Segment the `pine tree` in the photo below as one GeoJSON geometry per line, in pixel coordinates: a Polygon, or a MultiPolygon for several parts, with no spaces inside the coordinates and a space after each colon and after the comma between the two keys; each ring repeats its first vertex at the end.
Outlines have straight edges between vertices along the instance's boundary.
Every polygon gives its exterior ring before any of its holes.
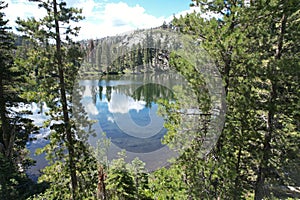
{"type": "MultiPolygon", "coordinates": [[[[186,171],[190,188],[188,189],[190,198],[202,197],[203,198],[225,198],[225,194],[234,199],[240,199],[243,187],[236,186],[241,171],[240,166],[240,147],[244,146],[241,136],[242,130],[249,128],[242,125],[235,124],[235,120],[239,116],[230,106],[241,104],[240,108],[245,108],[235,97],[240,97],[239,93],[235,94],[238,80],[241,83],[243,74],[235,76],[232,75],[240,65],[241,54],[244,50],[240,42],[245,37],[241,30],[237,28],[239,24],[240,13],[244,12],[238,1],[200,1],[197,3],[207,5],[203,7],[203,13],[212,12],[222,13],[222,19],[213,18],[209,20],[204,20],[198,13],[193,13],[179,19],[175,19],[175,25],[180,27],[183,32],[194,35],[195,40],[201,41],[201,45],[209,54],[214,61],[222,76],[224,83],[227,107],[225,127],[228,127],[223,130],[217,145],[210,154],[201,159],[191,161],[192,158],[197,157],[197,149],[203,144],[195,142],[195,146],[188,151],[181,157],[183,163],[187,163],[186,171]],[[224,9],[230,10],[230,16],[223,13],[224,9]],[[225,181],[228,184],[220,184],[225,181]],[[231,147],[234,143],[234,148],[231,147]]],[[[195,77],[187,80],[197,80],[190,83],[196,88],[199,88],[199,77],[196,76],[194,67],[188,68],[186,64],[182,64],[183,66],[177,69],[186,77],[195,77]]],[[[195,134],[205,135],[207,130],[205,127],[199,129],[195,134]]],[[[202,124],[204,124],[210,120],[204,118],[202,124]]],[[[205,101],[201,100],[199,104],[205,105],[205,101]]]]}
{"type": "MultiPolygon", "coordinates": [[[[1,64],[0,77],[0,103],[1,125],[1,148],[2,152],[6,157],[11,158],[13,154],[13,148],[15,140],[16,131],[13,124],[16,124],[16,120],[14,123],[9,117],[8,114],[8,107],[14,106],[20,99],[17,94],[16,89],[10,83],[14,80],[18,81],[19,74],[16,70],[13,65],[13,50],[15,49],[14,44],[14,40],[11,33],[7,32],[10,28],[7,26],[8,20],[5,20],[4,17],[5,16],[2,11],[0,14],[0,20],[1,31],[0,35],[1,55],[0,60],[1,64]]],[[[7,7],[7,3],[6,5],[2,0],[0,6],[1,10],[7,7]]]]}
{"type": "Polygon", "coordinates": [[[186,178],[184,174],[182,169],[177,165],[174,165],[169,168],[162,168],[150,174],[149,179],[149,185],[151,196],[154,199],[188,199],[187,190],[187,185],[185,184],[186,178]]]}
{"type": "Polygon", "coordinates": [[[119,158],[115,160],[114,159],[111,165],[110,165],[106,181],[105,181],[109,196],[109,199],[118,199],[123,200],[128,199],[134,199],[135,190],[133,177],[129,170],[125,161],[126,155],[124,151],[123,151],[119,153],[119,158]]]}
{"type": "Polygon", "coordinates": [[[21,31],[31,38],[31,42],[35,44],[35,48],[28,53],[26,62],[30,61],[32,65],[38,66],[37,78],[38,82],[34,93],[47,103],[51,109],[48,114],[52,117],[47,123],[53,131],[49,137],[50,143],[43,148],[40,152],[44,152],[51,165],[46,167],[43,171],[43,174],[38,181],[45,181],[51,183],[49,188],[45,193],[41,195],[41,198],[80,199],[95,195],[96,183],[96,175],[93,175],[96,168],[96,162],[86,145],[87,137],[84,127],[91,125],[86,119],[85,113],[80,103],[80,98],[76,96],[71,96],[74,85],[76,84],[75,79],[80,66],[79,62],[82,57],[79,46],[70,39],[78,34],[79,27],[70,26],[71,21],[76,22],[82,19],[81,10],[67,7],[65,2],[59,2],[50,0],[48,1],[39,1],[38,6],[46,10],[48,15],[38,21],[33,18],[26,20],[18,19],[19,29],[21,31]],[[73,119],[74,115],[78,119],[82,119],[81,124],[73,119]]]}
{"type": "Polygon", "coordinates": [[[27,73],[14,62],[16,51],[14,36],[10,31],[10,27],[7,26],[8,20],[4,20],[5,14],[1,11],[9,5],[0,0],[0,63],[1,68],[0,73],[0,169],[1,173],[0,178],[0,198],[3,199],[25,198],[33,191],[33,183],[28,178],[25,173],[26,169],[34,163],[28,156],[29,152],[25,147],[29,134],[34,132],[34,127],[29,119],[24,118],[24,114],[30,114],[25,111],[18,111],[19,107],[21,103],[26,104],[26,100],[22,98],[23,89],[26,85],[26,80],[23,74],[27,73]],[[26,191],[29,186],[30,185],[31,191],[26,191]]]}
{"type": "MultiPolygon", "coordinates": [[[[297,110],[297,102],[299,102],[298,88],[296,84],[299,70],[294,71],[299,67],[298,44],[294,43],[300,35],[296,32],[299,21],[296,20],[299,12],[299,5],[294,1],[286,2],[277,0],[261,2],[253,1],[250,7],[242,1],[194,1],[193,5],[201,6],[203,12],[219,14],[219,18],[204,19],[198,14],[194,13],[174,20],[175,25],[179,27],[185,33],[193,35],[210,54],[223,77],[225,85],[227,109],[225,127],[216,146],[210,154],[203,159],[193,160],[197,155],[196,149],[191,148],[179,158],[179,164],[185,166],[184,170],[188,177],[187,181],[189,186],[188,192],[190,197],[241,199],[255,196],[256,199],[262,199],[275,193],[280,193],[278,185],[295,184],[295,178],[286,178],[283,174],[289,170],[283,163],[297,171],[294,164],[299,162],[298,152],[295,141],[299,138],[299,126],[296,121],[300,115],[292,110],[297,110]],[[291,152],[290,156],[282,152],[291,152]],[[284,97],[281,93],[289,97],[284,97]]],[[[170,126],[167,138],[172,139],[172,134],[177,137],[177,129],[181,127],[180,120],[169,112],[170,126]]],[[[195,75],[194,70],[190,70],[187,64],[175,57],[174,65],[186,77],[195,75]]],[[[197,82],[191,82],[192,85],[197,85],[197,82]]]]}
{"type": "Polygon", "coordinates": [[[262,147],[258,149],[259,153],[257,175],[255,185],[255,199],[262,199],[268,196],[276,195],[279,197],[283,195],[279,188],[289,185],[294,185],[297,180],[297,176],[292,177],[283,175],[292,170],[299,173],[299,168],[293,166],[299,162],[299,151],[296,146],[296,142],[299,138],[299,127],[296,122],[300,115],[294,111],[299,101],[299,95],[297,95],[299,88],[298,84],[299,70],[299,55],[298,44],[294,42],[299,39],[299,34],[296,30],[300,23],[295,19],[299,18],[300,4],[296,1],[289,1],[288,3],[284,1],[252,2],[249,12],[251,12],[250,19],[256,19],[257,27],[249,29],[249,36],[253,38],[251,48],[259,53],[257,57],[259,61],[258,70],[256,70],[256,76],[261,78],[254,83],[258,85],[257,96],[257,110],[260,111],[260,120],[262,147]],[[272,13],[270,16],[266,13],[272,13]],[[257,45],[252,47],[253,43],[257,45]],[[288,155],[284,152],[290,152],[288,155]]]}

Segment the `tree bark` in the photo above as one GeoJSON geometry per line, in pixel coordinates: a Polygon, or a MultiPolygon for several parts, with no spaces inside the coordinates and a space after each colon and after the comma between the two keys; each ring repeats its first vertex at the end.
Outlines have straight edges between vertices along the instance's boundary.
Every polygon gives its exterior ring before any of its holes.
{"type": "Polygon", "coordinates": [[[10,158],[12,155],[14,140],[14,128],[13,130],[10,126],[9,120],[7,116],[6,104],[4,96],[4,86],[2,80],[4,79],[2,78],[3,74],[1,72],[0,75],[0,116],[2,133],[2,137],[3,143],[2,150],[7,158],[10,158]]]}
{"type": "Polygon", "coordinates": [[[57,4],[56,0],[53,0],[53,6],[55,22],[55,26],[56,38],[55,37],[56,45],[56,58],[58,67],[60,86],[60,91],[61,101],[63,112],[63,119],[65,127],[65,132],[67,140],[67,146],[69,154],[69,166],[71,179],[71,183],[72,199],[76,200],[76,193],[78,184],[77,182],[76,167],[74,159],[75,158],[74,143],[69,116],[68,108],[67,105],[67,101],[65,85],[65,81],[63,65],[62,56],[61,44],[60,33],[60,28],[58,19],[58,15],[57,4]]]}
{"type": "MultiPolygon", "coordinates": [[[[275,107],[277,96],[278,96],[277,91],[277,81],[272,78],[276,76],[276,73],[274,67],[271,73],[272,73],[270,78],[271,80],[271,88],[269,104],[268,113],[267,126],[267,130],[265,134],[264,138],[263,157],[259,166],[255,189],[255,195],[254,199],[259,200],[263,199],[266,194],[265,193],[265,187],[264,189],[266,175],[268,171],[268,165],[271,154],[271,142],[273,135],[273,131],[275,111],[274,107],[275,107]]],[[[283,13],[281,20],[280,34],[278,37],[277,47],[276,52],[274,56],[276,60],[280,60],[282,55],[283,43],[286,26],[287,21],[287,17],[285,13],[283,13]]]]}
{"type": "Polygon", "coordinates": [[[104,170],[102,165],[99,165],[98,170],[98,176],[97,193],[97,199],[106,200],[106,195],[105,182],[104,184],[105,179],[105,175],[104,170]]]}

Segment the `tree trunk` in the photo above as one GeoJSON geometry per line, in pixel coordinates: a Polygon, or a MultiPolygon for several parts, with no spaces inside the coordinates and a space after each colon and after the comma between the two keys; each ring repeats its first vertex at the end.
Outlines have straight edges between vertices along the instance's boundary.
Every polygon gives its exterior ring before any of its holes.
{"type": "MultiPolygon", "coordinates": [[[[240,145],[239,148],[237,158],[236,169],[235,168],[236,172],[235,185],[235,190],[236,188],[234,195],[234,199],[240,199],[240,190],[238,190],[242,187],[238,184],[240,184],[240,175],[241,171],[240,169],[241,165],[240,167],[242,152],[242,148],[240,145]]],[[[243,131],[242,132],[243,134],[243,131]]]]}
{"type": "MultiPolygon", "coordinates": [[[[273,79],[276,75],[276,73],[273,65],[272,64],[273,70],[270,72],[272,73],[270,78],[271,80],[271,88],[269,104],[268,116],[267,125],[267,130],[264,139],[263,157],[259,166],[255,189],[255,200],[260,200],[264,198],[265,194],[265,187],[264,189],[266,174],[268,170],[267,166],[269,162],[271,150],[271,142],[273,135],[273,130],[275,111],[275,107],[277,96],[278,96],[277,91],[277,81],[273,79]]],[[[276,61],[281,59],[283,44],[284,37],[286,26],[287,20],[287,16],[283,13],[281,20],[280,34],[278,37],[277,47],[276,52],[274,56],[276,61]]]]}
{"type": "Polygon", "coordinates": [[[2,79],[3,74],[1,72],[0,75],[0,116],[2,133],[2,137],[3,143],[2,150],[4,154],[7,158],[10,158],[12,155],[14,141],[14,137],[15,133],[14,134],[14,129],[11,129],[10,125],[9,120],[6,114],[7,110],[6,109],[6,103],[4,97],[4,90],[3,81],[2,83],[3,77],[2,79]]]}
{"type": "Polygon", "coordinates": [[[105,175],[104,170],[102,165],[99,165],[98,170],[98,177],[97,192],[97,199],[106,200],[106,196],[105,183],[104,184],[105,179],[105,175]]]}
{"type": "Polygon", "coordinates": [[[63,119],[65,127],[65,132],[67,140],[67,146],[69,154],[69,167],[70,171],[71,181],[72,189],[71,187],[72,195],[72,200],[76,200],[76,192],[78,184],[77,183],[76,167],[74,159],[75,157],[74,146],[74,142],[72,133],[67,104],[66,91],[65,86],[64,73],[62,57],[61,44],[60,34],[60,30],[58,18],[57,4],[56,0],[53,0],[54,11],[55,25],[56,39],[55,37],[56,43],[56,56],[58,67],[59,76],[60,84],[59,82],[60,88],[61,101],[63,112],[63,119]]]}

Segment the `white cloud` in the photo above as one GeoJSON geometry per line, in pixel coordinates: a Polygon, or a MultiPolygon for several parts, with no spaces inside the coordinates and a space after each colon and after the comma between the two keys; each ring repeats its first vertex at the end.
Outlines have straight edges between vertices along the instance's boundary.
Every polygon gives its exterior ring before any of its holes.
{"type": "MultiPolygon", "coordinates": [[[[185,10],[175,14],[175,17],[178,18],[182,15],[183,16],[184,16],[189,13],[198,12],[200,12],[200,8],[198,7],[190,7],[189,10],[185,10]]],[[[169,16],[171,17],[168,17],[166,21],[169,22],[173,19],[174,16],[169,16]]]]}
{"type": "MultiPolygon", "coordinates": [[[[100,3],[95,0],[67,0],[67,6],[70,6],[83,9],[82,15],[86,18],[76,25],[81,27],[81,30],[76,40],[89,39],[94,39],[119,34],[137,29],[142,29],[160,26],[165,21],[170,22],[173,18],[173,16],[165,17],[157,17],[147,13],[145,9],[139,5],[131,6],[124,2],[112,3],[108,3],[108,1],[103,1],[100,3]]],[[[9,6],[8,8],[4,10],[11,26],[16,26],[15,21],[18,17],[25,19],[28,17],[33,17],[40,18],[45,15],[45,10],[38,8],[37,3],[31,2],[27,0],[8,0],[9,6]]],[[[191,8],[190,10],[179,12],[176,16],[187,13],[193,12],[196,8],[191,8]]]]}
{"type": "Polygon", "coordinates": [[[144,8],[138,5],[137,5],[133,7],[129,7],[126,3],[120,2],[118,3],[111,3],[106,5],[104,12],[104,21],[109,22],[112,26],[117,27],[124,26],[128,25],[134,28],[147,28],[155,26],[161,25],[163,18],[157,18],[153,16],[146,13],[144,8]]]}
{"type": "MultiPolygon", "coordinates": [[[[106,36],[110,36],[118,34],[139,28],[146,28],[155,27],[161,25],[165,19],[162,17],[156,17],[146,13],[146,10],[142,7],[138,5],[131,7],[124,2],[114,3],[104,3],[106,2],[99,3],[94,0],[74,0],[72,1],[68,1],[68,6],[72,6],[78,8],[82,8],[83,12],[82,15],[86,18],[77,24],[81,27],[81,29],[78,40],[84,39],[97,38],[101,38],[106,36]]],[[[27,0],[9,0],[9,7],[5,10],[6,18],[10,20],[10,26],[15,27],[16,25],[15,21],[19,16],[21,19],[25,19],[31,17],[41,18],[46,14],[44,10],[38,8],[37,3],[31,2],[27,0]]]]}
{"type": "Polygon", "coordinates": [[[82,105],[83,105],[85,110],[88,114],[89,115],[91,116],[92,115],[94,116],[99,114],[98,108],[97,107],[94,103],[92,97],[88,96],[84,96],[81,101],[82,105]]]}
{"type": "Polygon", "coordinates": [[[76,7],[74,8],[82,9],[82,14],[86,19],[91,20],[98,20],[102,18],[100,16],[104,13],[100,10],[103,10],[104,6],[104,3],[95,2],[94,0],[74,0],[68,2],[67,6],[76,7]]]}
{"type": "Polygon", "coordinates": [[[112,116],[108,116],[107,119],[107,121],[111,121],[109,122],[114,123],[115,122],[113,117],[112,116]]]}
{"type": "Polygon", "coordinates": [[[157,17],[147,14],[144,8],[138,5],[136,5],[133,7],[128,6],[126,3],[120,2],[118,3],[108,3],[104,5],[103,11],[91,10],[90,9],[90,13],[86,19],[80,23],[81,27],[80,38],[101,38],[106,36],[110,36],[118,34],[137,29],[147,28],[160,26],[166,18],[161,17],[157,17]]]}
{"type": "Polygon", "coordinates": [[[94,115],[98,115],[99,113],[99,112],[96,106],[93,101],[92,96],[93,98],[92,90],[95,89],[97,90],[98,87],[92,87],[96,85],[96,81],[90,80],[86,80],[80,83],[85,86],[85,89],[83,93],[83,97],[84,97],[81,101],[81,102],[84,106],[85,107],[85,111],[89,114],[94,115]]]}
{"type": "Polygon", "coordinates": [[[91,101],[85,104],[85,109],[88,114],[94,115],[98,115],[99,113],[99,112],[95,104],[91,101]]]}
{"type": "Polygon", "coordinates": [[[25,19],[29,17],[34,17],[39,19],[39,18],[43,17],[46,13],[43,9],[39,9],[38,6],[38,4],[34,2],[30,2],[27,0],[8,0],[7,3],[8,3],[8,7],[5,9],[4,10],[7,19],[9,19],[9,25],[13,27],[17,26],[16,25],[15,20],[16,22],[18,16],[19,17],[22,19],[25,19]]]}
{"type": "Polygon", "coordinates": [[[138,112],[144,108],[146,103],[147,102],[141,101],[135,101],[133,98],[126,95],[113,92],[112,91],[111,100],[112,101],[108,102],[108,108],[109,112],[114,113],[119,113],[124,114],[129,112],[129,110],[135,110],[138,112]]]}

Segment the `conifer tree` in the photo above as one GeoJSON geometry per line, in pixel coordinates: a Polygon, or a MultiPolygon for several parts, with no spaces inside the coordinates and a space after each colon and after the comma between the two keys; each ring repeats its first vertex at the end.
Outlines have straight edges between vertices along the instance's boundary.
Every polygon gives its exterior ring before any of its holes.
{"type": "MultiPolygon", "coordinates": [[[[203,20],[200,14],[194,13],[174,20],[174,24],[179,27],[185,33],[194,35],[195,39],[201,40],[201,45],[210,53],[221,73],[225,84],[227,111],[226,116],[225,127],[215,149],[204,159],[190,160],[198,154],[192,149],[182,156],[179,160],[185,166],[184,170],[188,178],[190,197],[239,199],[250,197],[257,199],[273,196],[274,192],[279,193],[279,185],[294,184],[297,179],[284,177],[284,172],[290,171],[287,166],[291,166],[294,170],[299,171],[293,165],[299,162],[299,151],[295,149],[297,138],[299,139],[299,127],[296,122],[299,115],[291,110],[297,110],[297,102],[299,102],[298,88],[296,82],[299,76],[299,57],[298,44],[292,41],[297,41],[299,35],[296,31],[300,20],[296,20],[299,15],[299,5],[294,1],[287,2],[283,1],[252,1],[250,6],[243,1],[214,1],[193,1],[193,5],[199,6],[205,14],[218,14],[218,17],[203,20]],[[282,152],[292,152],[289,155],[282,152]],[[281,93],[290,98],[284,97],[281,93]]],[[[191,76],[196,73],[191,70],[180,60],[173,62],[185,76],[191,76]]],[[[179,122],[170,127],[176,130],[176,126],[180,126],[179,122]]]]}
{"type": "Polygon", "coordinates": [[[25,147],[29,134],[34,132],[34,128],[30,120],[23,117],[24,114],[29,114],[25,111],[20,111],[21,102],[24,106],[27,102],[22,98],[23,88],[25,87],[26,83],[23,73],[27,72],[21,70],[23,69],[14,62],[16,51],[14,36],[10,31],[10,27],[8,25],[8,20],[5,20],[5,15],[3,11],[8,5],[4,1],[0,1],[0,80],[0,172],[0,199],[4,199],[25,198],[29,195],[31,191],[26,191],[30,185],[32,185],[31,189],[33,190],[33,183],[28,178],[25,173],[29,166],[33,164],[32,160],[28,156],[29,152],[25,147]]]}
{"type": "Polygon", "coordinates": [[[93,173],[96,168],[96,163],[94,158],[90,153],[85,143],[87,139],[84,128],[79,125],[88,126],[90,122],[86,121],[78,125],[73,119],[73,115],[78,115],[77,119],[81,118],[83,122],[86,118],[85,113],[81,106],[79,98],[71,96],[75,81],[76,76],[80,66],[79,62],[82,57],[82,53],[78,45],[72,41],[72,37],[76,37],[80,28],[75,26],[70,26],[71,21],[77,22],[83,18],[80,14],[81,10],[67,7],[65,1],[58,2],[54,0],[37,1],[39,7],[47,11],[47,15],[39,21],[33,18],[26,20],[18,19],[19,29],[27,36],[31,38],[31,42],[35,44],[35,48],[28,53],[28,57],[24,61],[38,67],[37,78],[39,81],[36,86],[37,88],[33,93],[47,103],[51,109],[48,114],[52,117],[45,125],[49,125],[52,131],[49,137],[50,143],[43,148],[39,153],[44,152],[51,165],[45,168],[39,181],[43,181],[50,182],[50,188],[38,198],[80,199],[95,195],[96,177],[93,173]]]}

